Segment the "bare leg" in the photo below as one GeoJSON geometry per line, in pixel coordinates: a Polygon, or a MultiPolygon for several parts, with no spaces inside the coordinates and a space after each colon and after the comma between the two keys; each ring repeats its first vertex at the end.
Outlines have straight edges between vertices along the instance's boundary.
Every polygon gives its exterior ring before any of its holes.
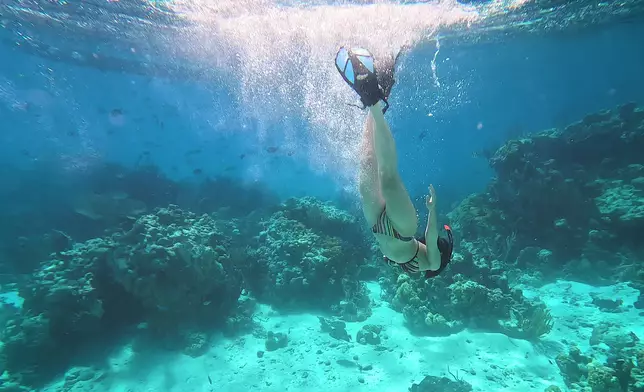
{"type": "Polygon", "coordinates": [[[371,116],[368,116],[365,125],[362,142],[359,178],[359,186],[364,215],[370,227],[375,224],[385,205],[385,201],[380,190],[381,189],[378,171],[378,165],[374,147],[374,122],[371,116]]]}
{"type": "Polygon", "coordinates": [[[373,119],[374,129],[374,147],[378,169],[381,193],[384,198],[387,210],[387,214],[396,229],[404,236],[415,236],[418,225],[418,220],[416,211],[398,172],[397,157],[395,142],[393,136],[381,110],[381,104],[379,103],[369,108],[373,119]]]}

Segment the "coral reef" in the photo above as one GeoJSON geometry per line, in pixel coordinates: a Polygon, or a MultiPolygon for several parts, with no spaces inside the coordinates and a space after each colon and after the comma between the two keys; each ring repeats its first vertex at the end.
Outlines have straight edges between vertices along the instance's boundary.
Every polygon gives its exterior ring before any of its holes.
{"type": "Polygon", "coordinates": [[[190,324],[196,320],[209,322],[218,320],[207,320],[230,314],[235,307],[242,290],[241,276],[234,260],[231,260],[228,249],[230,241],[214,219],[207,215],[197,216],[172,205],[167,208],[160,209],[154,214],[144,216],[138,219],[130,231],[111,237],[115,244],[110,253],[108,263],[113,279],[144,306],[156,318],[182,320],[190,324]]]}
{"type": "Polygon", "coordinates": [[[461,248],[466,248],[476,256],[498,261],[522,269],[526,267],[546,277],[555,275],[561,278],[562,266],[564,274],[592,283],[608,283],[620,280],[622,276],[637,276],[640,283],[644,276],[634,261],[641,259],[644,249],[637,233],[644,229],[644,166],[641,162],[641,152],[644,147],[644,110],[630,103],[614,109],[588,115],[582,120],[561,129],[546,130],[521,139],[508,141],[490,157],[489,162],[497,175],[484,194],[471,195],[449,214],[455,230],[461,237],[461,248]]]}
{"type": "MultiPolygon", "coordinates": [[[[13,380],[24,385],[39,385],[51,375],[64,369],[79,347],[97,342],[97,338],[140,323],[147,326],[140,331],[166,347],[196,357],[209,350],[211,334],[217,328],[225,333],[240,333],[254,328],[253,316],[257,297],[279,306],[297,305],[302,308],[320,308],[332,311],[343,320],[352,321],[364,320],[372,313],[365,286],[356,279],[368,248],[353,216],[330,205],[311,198],[289,200],[265,215],[260,211],[243,223],[233,218],[221,219],[218,214],[197,215],[172,204],[136,218],[127,229],[112,229],[100,237],[73,245],[64,244],[54,251],[20,288],[20,296],[25,299],[21,311],[2,314],[7,323],[2,333],[1,364],[13,380]]],[[[267,352],[285,345],[286,335],[276,333],[267,338],[267,352]]],[[[337,338],[351,340],[343,327],[337,338]]]]}
{"type": "Polygon", "coordinates": [[[170,346],[184,349],[190,355],[197,355],[205,351],[208,338],[201,329],[207,326],[226,325],[230,316],[235,316],[235,324],[241,328],[252,316],[253,302],[239,302],[241,291],[241,275],[227,253],[228,239],[221,233],[214,219],[208,216],[198,217],[173,205],[137,219],[132,229],[77,244],[70,250],[52,254],[20,289],[20,294],[24,301],[21,311],[8,320],[2,334],[2,360],[7,371],[26,385],[37,384],[54,372],[61,370],[79,347],[85,344],[95,342],[97,336],[110,335],[115,330],[145,319],[149,325],[148,332],[162,335],[170,346]]]}
{"type": "Polygon", "coordinates": [[[332,337],[336,339],[351,342],[351,337],[346,330],[346,323],[340,320],[330,320],[323,317],[318,316],[321,326],[321,331],[327,333],[332,337]]]}
{"type": "Polygon", "coordinates": [[[551,331],[553,322],[548,310],[539,301],[528,301],[518,289],[510,289],[505,274],[500,267],[490,265],[483,260],[475,263],[471,259],[467,262],[459,253],[455,255],[449,269],[437,277],[429,280],[419,279],[392,269],[379,279],[385,289],[384,296],[395,310],[402,312],[411,331],[418,334],[440,336],[457,332],[466,327],[502,332],[517,338],[535,340],[551,331]]]}
{"type": "Polygon", "coordinates": [[[268,330],[267,335],[265,342],[265,347],[268,352],[277,350],[281,348],[285,348],[288,344],[288,338],[286,334],[280,332],[276,333],[269,331],[268,330]]]}
{"type": "Polygon", "coordinates": [[[287,308],[317,305],[320,309],[333,310],[346,321],[364,321],[371,313],[370,302],[363,284],[358,281],[357,277],[369,251],[360,227],[352,216],[328,204],[322,203],[311,198],[288,200],[266,220],[260,222],[261,230],[250,247],[248,254],[252,267],[245,275],[255,274],[251,288],[259,299],[282,308],[287,308]]]}
{"type": "MultiPolygon", "coordinates": [[[[232,333],[252,329],[256,301],[263,301],[280,310],[321,310],[331,313],[330,319],[320,317],[321,330],[339,341],[352,342],[345,323],[364,321],[371,315],[371,301],[360,278],[378,273],[385,300],[404,316],[410,330],[419,335],[447,335],[469,328],[500,332],[514,338],[537,341],[552,331],[554,320],[548,308],[536,298],[529,301],[515,283],[568,276],[594,284],[630,280],[635,288],[644,289],[644,246],[641,240],[644,222],[644,111],[631,104],[594,114],[563,129],[551,129],[505,143],[488,160],[496,176],[484,193],[469,196],[448,215],[458,241],[452,264],[435,279],[422,279],[370,260],[374,252],[361,224],[348,212],[310,197],[290,199],[279,205],[269,205],[273,199],[259,189],[239,199],[229,195],[221,200],[217,188],[238,186],[224,180],[211,180],[182,196],[178,185],[144,170],[119,176],[112,166],[85,188],[110,213],[102,214],[74,204],[55,216],[58,222],[73,219],[75,231],[68,233],[64,224],[51,231],[16,226],[20,242],[0,244],[3,258],[16,259],[7,271],[29,273],[29,279],[16,285],[24,302],[21,309],[1,314],[6,325],[0,336],[0,368],[8,374],[6,385],[38,387],[52,374],[63,370],[81,347],[143,322],[146,332],[168,346],[196,358],[208,351],[214,330],[232,333]],[[161,191],[152,196],[145,185],[161,191]],[[22,257],[26,264],[21,267],[14,262],[22,257]],[[84,242],[74,244],[72,238],[82,238],[84,242]],[[180,206],[171,203],[184,197],[180,206]]],[[[595,324],[586,355],[575,346],[556,360],[570,390],[601,392],[644,391],[644,347],[636,335],[612,323],[595,324]]],[[[462,381],[428,376],[410,390],[470,391],[472,386],[462,381]]],[[[380,346],[383,326],[367,324],[355,336],[357,344],[380,346]]],[[[65,379],[70,388],[102,377],[89,367],[71,370],[65,379]]],[[[605,311],[620,312],[627,306],[619,299],[592,297],[593,304],[605,311]]],[[[288,346],[286,333],[266,333],[267,353],[288,346]]],[[[340,360],[342,366],[356,366],[356,361],[340,360]]],[[[644,307],[641,295],[634,307],[644,307]]]]}
{"type": "Polygon", "coordinates": [[[473,390],[470,384],[462,380],[451,380],[445,377],[426,376],[420,383],[412,385],[409,390],[411,392],[470,392],[473,390]]]}
{"type": "Polygon", "coordinates": [[[135,312],[139,310],[137,302],[128,298],[124,305],[120,303],[127,297],[122,289],[112,286],[105,274],[105,266],[110,248],[102,239],[95,239],[82,244],[76,244],[72,250],[58,253],[55,258],[45,263],[20,290],[20,294],[24,301],[21,311],[8,321],[2,333],[2,355],[5,369],[26,384],[35,383],[52,373],[64,368],[66,362],[79,346],[92,340],[107,328],[117,323],[116,319],[133,320],[135,312]]]}
{"type": "Polygon", "coordinates": [[[381,342],[380,334],[384,328],[380,325],[376,325],[368,324],[362,327],[358,332],[356,338],[356,342],[362,344],[379,345],[381,342]]]}
{"type": "Polygon", "coordinates": [[[570,346],[568,354],[561,354],[556,358],[556,362],[563,376],[566,385],[572,390],[599,392],[644,392],[644,346],[632,332],[627,332],[615,325],[604,324],[595,329],[590,343],[594,345],[603,344],[609,347],[608,355],[600,350],[597,353],[596,357],[592,354],[582,354],[580,349],[575,346],[570,346]],[[605,356],[606,360],[599,360],[605,356]]]}

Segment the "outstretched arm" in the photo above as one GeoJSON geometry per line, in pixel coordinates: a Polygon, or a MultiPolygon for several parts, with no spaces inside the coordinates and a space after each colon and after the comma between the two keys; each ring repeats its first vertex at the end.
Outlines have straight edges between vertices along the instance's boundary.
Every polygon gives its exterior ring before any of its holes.
{"type": "Polygon", "coordinates": [[[441,256],[437,245],[438,237],[438,233],[437,218],[435,209],[436,203],[436,194],[433,185],[429,185],[429,194],[426,199],[426,204],[429,213],[425,233],[428,266],[429,270],[435,271],[439,269],[441,264],[441,256]]]}

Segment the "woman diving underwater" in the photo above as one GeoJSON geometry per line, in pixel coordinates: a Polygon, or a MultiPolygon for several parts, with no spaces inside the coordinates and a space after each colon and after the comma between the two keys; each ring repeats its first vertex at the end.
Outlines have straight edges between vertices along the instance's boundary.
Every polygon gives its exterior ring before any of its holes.
{"type": "Polygon", "coordinates": [[[398,172],[397,152],[394,139],[384,115],[389,106],[387,99],[394,83],[394,68],[398,56],[388,58],[378,64],[378,70],[373,55],[365,49],[348,49],[342,46],[336,56],[336,67],[346,82],[359,96],[364,107],[369,109],[363,133],[359,178],[359,187],[364,215],[388,263],[392,265],[398,265],[407,273],[425,272],[425,277],[429,278],[438,275],[451,261],[453,246],[452,230],[446,224],[447,239],[438,236],[436,209],[436,193],[434,187],[430,184],[426,204],[429,214],[424,237],[416,238],[418,219],[415,208],[398,172]]]}

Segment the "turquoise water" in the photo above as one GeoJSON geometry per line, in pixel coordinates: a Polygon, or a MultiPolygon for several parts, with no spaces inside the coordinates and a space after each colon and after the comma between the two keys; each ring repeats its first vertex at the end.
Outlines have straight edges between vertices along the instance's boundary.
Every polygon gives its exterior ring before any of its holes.
{"type": "Polygon", "coordinates": [[[0,391],[411,391],[644,391],[643,311],[644,149],[644,7],[641,2],[537,1],[433,2],[212,2],[195,0],[152,2],[122,0],[87,2],[0,1],[0,201],[0,342],[0,391]],[[428,184],[436,186],[438,225],[450,225],[455,237],[453,259],[438,277],[427,279],[386,264],[361,208],[358,183],[363,125],[368,113],[355,107],[357,97],[338,75],[332,59],[340,45],[368,47],[378,60],[408,45],[399,61],[387,115],[397,149],[399,174],[418,213],[421,236],[428,216],[425,200],[428,184]]]}

